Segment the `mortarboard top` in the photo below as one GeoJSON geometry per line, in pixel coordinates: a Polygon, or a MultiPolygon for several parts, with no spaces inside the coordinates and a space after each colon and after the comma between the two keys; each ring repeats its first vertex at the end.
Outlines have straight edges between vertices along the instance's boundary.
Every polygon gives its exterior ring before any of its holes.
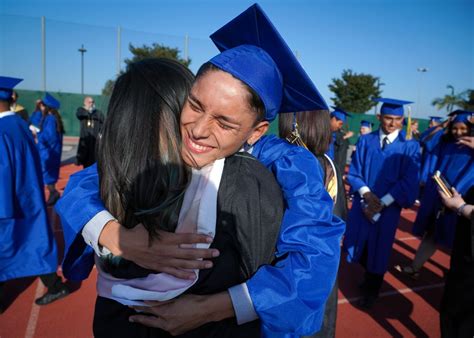
{"type": "Polygon", "coordinates": [[[465,111],[461,111],[454,116],[452,123],[457,123],[461,122],[464,123],[471,122],[471,119],[474,113],[473,112],[465,111]]]}
{"type": "Polygon", "coordinates": [[[273,121],[278,113],[317,110],[328,110],[326,103],[286,43],[258,4],[254,4],[245,11],[215,32],[210,37],[221,53],[209,61],[222,70],[231,74],[245,83],[255,90],[262,100],[265,107],[265,120],[273,121]]]}
{"type": "Polygon", "coordinates": [[[59,109],[60,105],[60,102],[54,97],[48,93],[46,93],[42,101],[44,105],[54,109],[59,109]]]}
{"type": "Polygon", "coordinates": [[[24,80],[22,79],[10,77],[0,76],[0,100],[4,100],[6,101],[10,100],[12,95],[13,89],[16,85],[22,81],[24,80]]]}
{"type": "Polygon", "coordinates": [[[331,117],[335,117],[338,120],[345,122],[347,117],[351,117],[352,115],[337,107],[333,106],[331,106],[334,110],[330,115],[331,117]]]}
{"type": "Polygon", "coordinates": [[[372,128],[372,124],[373,125],[370,121],[365,120],[361,120],[360,123],[361,127],[365,127],[372,128]]]}
{"type": "Polygon", "coordinates": [[[383,115],[388,115],[403,116],[404,112],[403,105],[409,104],[414,102],[401,100],[386,98],[376,98],[372,100],[374,101],[383,103],[380,112],[383,115]]]}
{"type": "Polygon", "coordinates": [[[430,121],[441,123],[443,118],[439,116],[429,116],[430,121]]]}
{"type": "Polygon", "coordinates": [[[474,113],[469,111],[458,109],[454,111],[453,111],[448,114],[449,117],[452,117],[459,114],[474,114],[474,113]]]}

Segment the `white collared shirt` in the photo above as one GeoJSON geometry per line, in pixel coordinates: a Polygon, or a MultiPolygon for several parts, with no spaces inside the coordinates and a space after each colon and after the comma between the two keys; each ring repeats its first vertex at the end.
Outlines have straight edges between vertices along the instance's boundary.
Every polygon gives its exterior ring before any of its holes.
{"type": "Polygon", "coordinates": [[[388,144],[389,144],[393,143],[398,136],[399,135],[399,131],[398,129],[388,135],[384,133],[382,129],[379,129],[380,148],[381,146],[381,149],[383,144],[383,140],[386,136],[388,139],[388,144]]]}

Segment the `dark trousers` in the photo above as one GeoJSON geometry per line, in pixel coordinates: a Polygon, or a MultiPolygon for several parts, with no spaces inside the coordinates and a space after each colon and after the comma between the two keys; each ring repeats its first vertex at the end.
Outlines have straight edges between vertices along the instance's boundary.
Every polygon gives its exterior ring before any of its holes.
{"type": "Polygon", "coordinates": [[[469,313],[457,316],[456,317],[449,314],[448,312],[441,309],[440,318],[441,336],[444,338],[470,338],[474,337],[474,313],[469,313]]]}
{"type": "Polygon", "coordinates": [[[63,284],[61,279],[57,274],[56,272],[55,272],[47,274],[41,275],[39,277],[44,285],[48,288],[48,292],[52,293],[56,293],[60,291],[61,289],[62,284],[63,284]]]}
{"type": "Polygon", "coordinates": [[[378,274],[369,272],[367,269],[368,249],[366,244],[364,249],[360,260],[360,264],[364,267],[366,271],[365,270],[364,280],[361,286],[362,292],[364,296],[371,296],[378,297],[382,284],[383,284],[384,274],[378,274]]]}

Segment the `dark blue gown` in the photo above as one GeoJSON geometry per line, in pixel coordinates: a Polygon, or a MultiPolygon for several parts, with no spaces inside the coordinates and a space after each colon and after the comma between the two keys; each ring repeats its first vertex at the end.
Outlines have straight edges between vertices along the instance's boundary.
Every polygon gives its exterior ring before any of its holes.
{"type": "Polygon", "coordinates": [[[39,156],[31,133],[26,124],[17,114],[0,118],[0,282],[16,278],[39,275],[55,272],[57,268],[57,249],[54,237],[48,221],[44,197],[43,183],[39,156]]]}
{"type": "MultiPolygon", "coordinates": [[[[264,335],[271,337],[294,337],[315,332],[320,328],[326,300],[334,284],[339,263],[340,251],[340,240],[345,228],[345,223],[333,215],[333,203],[324,186],[322,170],[313,154],[304,148],[295,146],[274,136],[265,136],[255,144],[252,154],[274,174],[282,190],[285,201],[285,211],[276,248],[276,255],[279,259],[276,265],[267,265],[260,268],[247,284],[255,309],[263,323],[262,328],[264,335]]],[[[62,222],[66,245],[63,270],[68,279],[86,279],[94,264],[92,248],[85,243],[81,235],[81,230],[90,219],[105,208],[99,197],[97,169],[95,165],[72,176],[61,199],[56,206],[62,222]]]]}
{"type": "Polygon", "coordinates": [[[423,149],[421,157],[420,166],[420,183],[425,185],[428,180],[434,173],[437,162],[439,155],[438,153],[439,149],[438,145],[440,141],[444,131],[442,128],[433,134],[430,133],[438,127],[432,127],[421,134],[420,139],[420,143],[423,149]]]}
{"type": "Polygon", "coordinates": [[[359,137],[347,178],[353,190],[356,194],[353,204],[348,216],[347,227],[343,245],[348,254],[347,258],[348,262],[359,262],[366,245],[368,250],[367,265],[367,271],[376,274],[382,274],[386,272],[402,208],[407,208],[413,205],[418,193],[418,179],[420,150],[418,142],[413,140],[406,141],[401,133],[394,141],[382,150],[380,146],[379,130],[359,137]],[[373,193],[380,198],[390,192],[395,201],[389,206],[383,209],[380,219],[373,224],[364,216],[361,205],[361,198],[357,191],[364,186],[368,186],[373,193]]]}
{"type": "Polygon", "coordinates": [[[40,129],[41,129],[37,136],[38,140],[38,144],[37,144],[40,156],[43,175],[44,184],[54,184],[58,181],[61,159],[63,135],[57,131],[57,119],[52,115],[48,113],[43,120],[40,129]]]}

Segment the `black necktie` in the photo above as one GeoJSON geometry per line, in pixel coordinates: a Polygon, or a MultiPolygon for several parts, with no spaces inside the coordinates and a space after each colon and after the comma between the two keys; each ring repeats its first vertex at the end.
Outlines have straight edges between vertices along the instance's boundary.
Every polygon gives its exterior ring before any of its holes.
{"type": "Polygon", "coordinates": [[[386,136],[385,136],[382,141],[382,150],[386,149],[385,148],[389,143],[388,137],[386,136]]]}

